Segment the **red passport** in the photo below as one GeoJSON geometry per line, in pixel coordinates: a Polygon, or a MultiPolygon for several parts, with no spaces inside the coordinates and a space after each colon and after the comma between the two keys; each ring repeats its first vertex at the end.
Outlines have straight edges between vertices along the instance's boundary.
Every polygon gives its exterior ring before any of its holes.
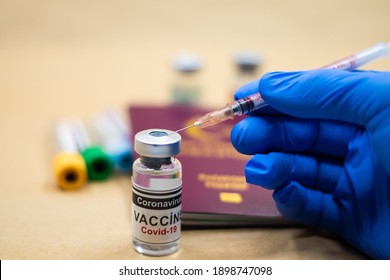
{"type": "MultiPolygon", "coordinates": [[[[195,127],[180,132],[182,139],[182,151],[177,157],[182,164],[182,177],[183,181],[182,198],[182,226],[239,226],[278,225],[287,223],[278,211],[272,196],[272,191],[245,182],[244,167],[250,156],[242,155],[235,150],[230,141],[230,132],[234,124],[241,119],[238,117],[234,120],[229,120],[214,126],[202,129],[195,127]]],[[[128,111],[131,125],[132,137],[139,131],[155,128],[167,129],[175,131],[194,123],[198,117],[209,112],[204,109],[178,106],[153,107],[149,106],[131,106],[128,111]]]]}

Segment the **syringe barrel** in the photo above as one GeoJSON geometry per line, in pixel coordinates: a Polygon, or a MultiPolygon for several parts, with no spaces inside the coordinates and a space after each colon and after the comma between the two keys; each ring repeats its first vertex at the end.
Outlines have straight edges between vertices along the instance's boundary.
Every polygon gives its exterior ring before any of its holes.
{"type": "MultiPolygon", "coordinates": [[[[194,125],[202,128],[216,124],[227,119],[232,119],[236,115],[240,116],[254,111],[263,107],[267,106],[266,102],[262,98],[260,93],[256,93],[235,101],[232,105],[228,105],[224,108],[207,114],[199,119],[194,125]]],[[[319,69],[330,69],[351,70],[355,69],[376,59],[390,55],[390,43],[386,43],[380,42],[371,47],[352,55],[343,58],[322,67],[319,69]]]]}
{"type": "Polygon", "coordinates": [[[359,52],[355,55],[356,57],[356,61],[355,68],[357,68],[367,63],[376,59],[390,55],[390,43],[389,43],[380,42],[375,45],[360,52],[359,52]]]}
{"type": "Polygon", "coordinates": [[[348,70],[352,70],[356,69],[365,64],[374,60],[390,55],[390,43],[380,42],[370,47],[355,54],[353,54],[338,60],[320,68],[323,69],[331,69],[348,70]]]}
{"type": "MultiPolygon", "coordinates": [[[[386,43],[380,42],[371,47],[368,48],[353,55],[348,56],[320,68],[329,69],[352,70],[357,68],[367,63],[376,59],[390,55],[390,43],[386,43]]],[[[256,93],[236,101],[235,101],[232,107],[235,115],[240,115],[247,114],[253,111],[263,107],[267,106],[266,102],[262,98],[260,93],[256,93]]]]}

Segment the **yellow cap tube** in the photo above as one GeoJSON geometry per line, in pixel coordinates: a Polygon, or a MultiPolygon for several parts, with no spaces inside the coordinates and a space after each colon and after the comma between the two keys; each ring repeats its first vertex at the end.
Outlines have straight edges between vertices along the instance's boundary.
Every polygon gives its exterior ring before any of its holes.
{"type": "Polygon", "coordinates": [[[85,162],[82,156],[78,153],[74,153],[60,152],[54,157],[52,166],[57,184],[64,190],[75,190],[79,189],[86,184],[87,178],[87,171],[85,162]]]}

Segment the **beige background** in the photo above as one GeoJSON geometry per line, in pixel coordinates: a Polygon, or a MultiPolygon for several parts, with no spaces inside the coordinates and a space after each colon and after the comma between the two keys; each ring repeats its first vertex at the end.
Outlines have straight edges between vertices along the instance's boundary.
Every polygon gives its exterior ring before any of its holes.
{"type": "MultiPolygon", "coordinates": [[[[148,103],[167,104],[169,100],[169,87],[172,80],[171,57],[179,52],[186,51],[199,54],[205,64],[201,75],[204,91],[201,102],[208,106],[219,106],[229,90],[232,74],[232,56],[237,50],[252,49],[261,52],[264,57],[263,71],[306,69],[315,68],[380,41],[390,41],[390,0],[357,1],[347,0],[312,1],[308,0],[280,1],[263,0],[253,1],[208,1],[56,0],[0,0],[0,173],[3,180],[0,185],[0,259],[149,259],[134,252],[130,240],[130,177],[118,176],[104,183],[91,183],[80,191],[71,193],[60,191],[54,183],[50,168],[51,154],[50,125],[54,120],[76,116],[86,120],[106,107],[112,107],[122,112],[131,104],[148,103]]],[[[343,243],[317,231],[304,228],[257,228],[251,229],[208,230],[190,230],[182,232],[182,250],[166,259],[360,259],[365,257],[343,243]]],[[[366,69],[389,70],[390,63],[389,59],[370,64],[366,69]]]]}

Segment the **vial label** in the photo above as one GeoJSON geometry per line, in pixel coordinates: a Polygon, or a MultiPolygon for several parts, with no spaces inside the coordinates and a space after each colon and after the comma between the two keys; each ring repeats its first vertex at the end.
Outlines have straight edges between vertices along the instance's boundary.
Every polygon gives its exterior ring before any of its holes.
{"type": "Polygon", "coordinates": [[[165,191],[150,191],[144,188],[137,187],[133,180],[132,189],[132,220],[133,238],[141,242],[158,245],[164,245],[176,241],[180,238],[181,228],[181,193],[182,185],[181,180],[173,179],[175,180],[165,179],[179,184],[176,188],[165,191]]]}

